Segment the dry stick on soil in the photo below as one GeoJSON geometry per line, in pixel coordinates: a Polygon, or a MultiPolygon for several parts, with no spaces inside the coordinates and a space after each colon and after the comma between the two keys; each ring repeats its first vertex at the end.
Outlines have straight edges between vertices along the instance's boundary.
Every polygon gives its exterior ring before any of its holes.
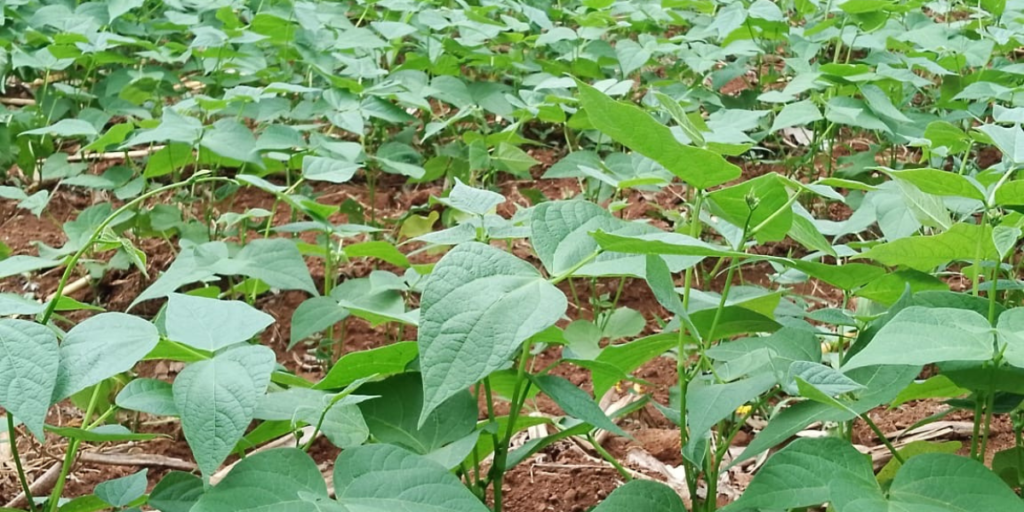
{"type": "MultiPolygon", "coordinates": [[[[56,482],[61,471],[62,463],[56,462],[41,476],[29,486],[33,496],[44,496],[52,489],[56,482]]],[[[4,505],[5,508],[18,508],[28,505],[25,494],[22,492],[4,505]]]]}
{"type": "MultiPolygon", "coordinates": [[[[87,287],[91,280],[89,276],[84,276],[68,284],[64,289],[61,296],[68,296],[73,293],[77,292],[87,287]]],[[[56,298],[56,291],[47,297],[46,302],[50,302],[56,298]]]]}
{"type": "Polygon", "coordinates": [[[17,98],[0,98],[0,104],[16,106],[31,106],[36,104],[36,101],[33,99],[17,98]]]}
{"type": "Polygon", "coordinates": [[[88,463],[102,465],[153,467],[162,467],[182,471],[190,472],[196,470],[196,464],[181,459],[153,454],[136,454],[92,452],[84,452],[79,455],[79,462],[88,463]]]}
{"type": "Polygon", "coordinates": [[[113,160],[121,160],[147,157],[166,147],[161,145],[145,149],[116,152],[94,153],[78,153],[68,156],[68,162],[94,161],[113,160]]]}

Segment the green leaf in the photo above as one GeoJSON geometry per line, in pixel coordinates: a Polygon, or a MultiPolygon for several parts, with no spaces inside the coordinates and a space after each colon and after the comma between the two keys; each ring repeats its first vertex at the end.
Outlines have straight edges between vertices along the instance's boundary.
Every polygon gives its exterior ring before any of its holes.
{"type": "Polygon", "coordinates": [[[602,396],[620,380],[620,375],[627,375],[643,365],[643,364],[664,354],[670,349],[678,344],[678,336],[674,333],[669,334],[659,334],[646,337],[623,344],[606,346],[597,358],[596,362],[605,363],[617,369],[616,372],[605,371],[596,367],[591,370],[595,396],[602,396]]]}
{"type": "Polygon", "coordinates": [[[925,193],[940,196],[964,197],[981,201],[985,201],[984,188],[975,180],[956,173],[934,169],[915,169],[898,171],[885,169],[888,174],[897,179],[909,182],[925,193]]]}
{"type": "Polygon", "coordinates": [[[346,319],[350,314],[347,309],[339,305],[337,301],[330,297],[312,297],[301,303],[295,310],[291,319],[289,350],[293,348],[297,343],[315,334],[323,331],[333,325],[346,319]]]}
{"type": "Polygon", "coordinates": [[[994,261],[998,259],[998,253],[993,243],[991,227],[960,223],[954,225],[947,231],[938,235],[909,237],[877,245],[855,258],[869,258],[889,266],[904,266],[925,272],[930,272],[940,265],[954,261],[972,261],[976,258],[994,261]]]}
{"type": "Polygon", "coordinates": [[[752,400],[775,385],[775,377],[769,373],[725,384],[710,384],[692,381],[686,392],[686,419],[690,433],[690,441],[688,449],[692,450],[707,434],[710,430],[722,420],[734,414],[737,408],[752,400]]]}
{"type": "Polygon", "coordinates": [[[22,320],[0,319],[0,406],[24,424],[41,442],[44,437],[44,424],[56,383],[58,369],[60,365],[57,339],[53,332],[45,326],[22,320]]]}
{"type": "Polygon", "coordinates": [[[598,230],[609,231],[614,229],[615,221],[609,212],[597,205],[585,200],[545,202],[535,207],[531,216],[531,241],[534,249],[547,271],[553,275],[565,272],[584,260],[598,249],[597,243],[588,235],[592,231],[598,230]]]}
{"type": "Polygon", "coordinates": [[[122,313],[101,313],[85,320],[71,329],[60,344],[60,364],[51,403],[55,403],[75,393],[115,375],[130,369],[156,346],[159,340],[159,333],[154,325],[140,318],[122,313]]]}
{"type": "Polygon", "coordinates": [[[494,152],[490,157],[491,161],[497,164],[505,170],[517,176],[530,177],[529,171],[535,166],[541,163],[525,152],[512,144],[505,142],[500,142],[494,152]]]}
{"type": "Polygon", "coordinates": [[[293,428],[301,422],[310,425],[318,426],[325,436],[336,446],[345,449],[361,445],[369,438],[370,433],[363,416],[357,404],[375,397],[350,394],[353,390],[338,394],[301,387],[294,387],[283,391],[272,392],[263,396],[254,413],[256,419],[287,422],[293,428]]]}
{"type": "Polygon", "coordinates": [[[376,375],[381,376],[387,376],[404,372],[408,365],[417,357],[417,342],[400,342],[394,344],[363,351],[349,353],[341,358],[321,381],[315,385],[313,389],[341,389],[358,380],[376,375]]]}
{"type": "Polygon", "coordinates": [[[272,510],[276,512],[318,512],[323,510],[316,502],[328,500],[328,493],[325,481],[313,460],[301,450],[293,448],[283,448],[256,453],[240,461],[220,483],[204,494],[189,512],[266,512],[272,510]]]}
{"type": "Polygon", "coordinates": [[[676,492],[667,486],[658,482],[646,480],[634,480],[614,490],[604,501],[594,508],[592,512],[634,512],[639,510],[665,512],[686,512],[686,508],[676,492]]]}
{"type": "MultiPolygon", "coordinates": [[[[947,453],[951,454],[955,453],[963,447],[963,443],[956,441],[939,442],[919,441],[914,441],[902,447],[897,450],[904,460],[908,460],[913,457],[928,453],[947,453]]],[[[899,460],[894,457],[877,473],[877,479],[879,483],[884,485],[892,481],[903,464],[899,460]]]]}
{"type": "Polygon", "coordinates": [[[623,437],[628,437],[628,434],[613,422],[609,418],[589,394],[570,382],[561,377],[550,375],[539,375],[529,377],[542,391],[558,404],[563,411],[570,416],[588,423],[596,428],[603,429],[623,437]]]}
{"type": "Polygon", "coordinates": [[[899,312],[879,331],[867,346],[844,364],[844,370],[875,365],[920,365],[946,361],[984,361],[994,357],[993,329],[986,318],[972,311],[949,308],[929,308],[918,306],[911,306],[899,312]]]}
{"type": "Polygon", "coordinates": [[[1024,233],[1020,228],[1016,227],[1000,226],[995,226],[992,235],[994,245],[1001,261],[1007,257],[1016,245],[1018,241],[1024,233]]]}
{"type": "Polygon", "coordinates": [[[204,493],[204,484],[200,478],[192,474],[174,471],[169,473],[160,480],[153,489],[148,498],[148,505],[162,512],[190,512],[196,503],[204,493]]]}
{"type": "Polygon", "coordinates": [[[745,226],[749,229],[760,228],[755,234],[758,240],[762,242],[782,240],[789,231],[792,224],[793,213],[789,201],[789,191],[776,173],[770,173],[729,187],[719,189],[707,195],[712,213],[721,217],[733,225],[741,228],[745,226]]]}
{"type": "Polygon", "coordinates": [[[312,181],[324,181],[334,183],[344,183],[349,181],[355,174],[360,169],[360,165],[356,163],[334,158],[328,158],[312,156],[304,156],[302,163],[302,174],[305,179],[312,181]]]}
{"type": "Polygon", "coordinates": [[[259,279],[276,288],[304,290],[314,296],[318,294],[307,267],[298,249],[291,240],[280,238],[273,239],[259,239],[250,241],[233,259],[232,263],[236,264],[224,269],[229,271],[224,274],[240,274],[259,279]]]}
{"type": "Polygon", "coordinates": [[[378,397],[360,403],[359,407],[373,436],[378,442],[399,445],[421,455],[427,455],[465,437],[475,430],[478,411],[476,402],[467,389],[451,397],[432,412],[420,427],[418,415],[423,403],[422,381],[419,373],[406,373],[391,377],[383,382],[366,384],[359,389],[360,393],[378,397]]]}
{"type": "Polygon", "coordinates": [[[540,276],[533,266],[509,254],[484,244],[471,242],[457,246],[437,263],[422,294],[419,336],[421,369],[423,367],[424,406],[420,419],[421,425],[433,410],[450,397],[503,366],[528,338],[554,324],[564,314],[567,304],[564,294],[540,276]]]}
{"type": "Polygon", "coordinates": [[[143,6],[145,0],[112,0],[107,4],[108,18],[111,23],[112,22],[124,14],[132,10],[143,6]]]}
{"type": "Polygon", "coordinates": [[[775,132],[784,128],[809,124],[823,119],[819,109],[811,100],[805,100],[786,105],[776,117],[769,132],[775,132]]]}
{"type": "Polygon", "coordinates": [[[178,416],[178,411],[175,405],[171,384],[160,380],[144,378],[136,378],[127,384],[118,394],[115,400],[116,405],[124,409],[143,412],[159,416],[178,416]]]}
{"type": "Polygon", "coordinates": [[[930,453],[910,458],[896,475],[889,490],[889,498],[892,503],[902,505],[902,510],[909,510],[911,506],[937,508],[959,512],[970,512],[984,510],[1019,512],[1024,510],[1024,502],[990,470],[980,463],[970,458],[949,454],[930,453]]]}
{"type": "Polygon", "coordinates": [[[668,127],[659,123],[647,113],[635,106],[617,102],[594,88],[578,82],[581,103],[586,110],[589,120],[598,129],[616,141],[645,156],[658,162],[675,175],[694,187],[707,188],[727,182],[740,176],[740,169],[713,152],[679,143],[668,127]]]}
{"type": "Polygon", "coordinates": [[[615,52],[618,59],[620,68],[623,75],[628,75],[644,66],[652,58],[652,52],[648,49],[636,42],[630,39],[621,39],[615,43],[615,52]]]}
{"type": "Polygon", "coordinates": [[[21,136],[30,135],[53,135],[57,137],[76,137],[83,136],[91,138],[99,135],[97,129],[90,123],[86,121],[78,119],[62,119],[56,123],[47,127],[24,131],[20,133],[21,136]]]}
{"type": "Polygon", "coordinates": [[[1024,130],[1018,125],[1011,127],[1003,127],[996,125],[986,124],[976,128],[989,137],[1002,153],[1004,160],[1016,165],[1024,164],[1024,130]]]}
{"type": "Polygon", "coordinates": [[[863,84],[859,87],[861,92],[871,108],[877,115],[885,117],[897,122],[904,123],[912,123],[913,121],[896,108],[887,94],[874,84],[863,84]]]}
{"type": "Polygon", "coordinates": [[[912,383],[902,390],[899,394],[892,402],[891,406],[896,407],[900,405],[911,401],[932,398],[956,398],[970,393],[970,390],[961,387],[954,383],[947,375],[935,375],[922,382],[916,382],[912,383]]]}
{"type": "Polygon", "coordinates": [[[402,253],[391,243],[384,241],[365,241],[344,246],[345,255],[349,258],[366,257],[370,257],[378,259],[399,267],[408,268],[411,264],[406,256],[402,253]]]}
{"type": "Polygon", "coordinates": [[[37,270],[58,266],[62,262],[34,256],[22,255],[14,255],[0,261],[0,279],[37,270]]]}
{"type": "Polygon", "coordinates": [[[61,437],[94,443],[120,442],[133,441],[145,441],[154,439],[161,436],[160,434],[142,433],[134,433],[120,425],[103,425],[90,430],[86,430],[82,428],[68,427],[57,427],[46,424],[45,429],[50,432],[61,437]]]}
{"type": "Polygon", "coordinates": [[[170,295],[166,306],[165,321],[168,338],[197,349],[214,352],[228,346],[249,340],[275,322],[273,317],[256,309],[244,302],[212,299],[175,293],[170,295]]]}
{"type": "Polygon", "coordinates": [[[379,512],[393,512],[397,510],[424,512],[487,512],[488,508],[467,489],[457,478],[444,467],[424,457],[391,445],[368,445],[344,451],[338,458],[334,466],[333,481],[338,502],[352,511],[379,512]]]}
{"type": "Polygon", "coordinates": [[[452,189],[447,198],[440,198],[438,201],[448,206],[473,215],[482,216],[491,212],[499,205],[505,201],[505,196],[489,190],[479,189],[467,186],[459,179],[455,177],[455,185],[452,189]]]}
{"type": "Polygon", "coordinates": [[[176,407],[180,414],[182,429],[201,471],[207,478],[215,472],[244,433],[252,419],[257,402],[267,388],[275,362],[274,352],[266,347],[249,345],[232,349],[218,355],[212,359],[193,363],[180,373],[173,384],[173,391],[176,407]]]}
{"type": "Polygon", "coordinates": [[[127,476],[105,481],[97,484],[94,490],[95,495],[113,507],[124,507],[141,497],[145,494],[148,482],[147,479],[148,470],[144,469],[143,470],[127,476]]]}
{"type": "Polygon", "coordinates": [[[863,388],[863,386],[843,374],[828,366],[816,362],[806,361],[794,361],[789,368],[790,375],[795,378],[799,378],[825,394],[832,397],[863,388]]]}
{"type": "Polygon", "coordinates": [[[256,150],[256,140],[251,130],[237,120],[225,118],[215,122],[211,129],[205,132],[199,144],[221,156],[242,162],[252,163],[260,167],[263,165],[262,160],[256,150]]]}
{"type": "Polygon", "coordinates": [[[739,499],[722,511],[737,511],[751,509],[790,509],[820,505],[831,500],[830,489],[833,481],[840,480],[853,484],[862,489],[878,489],[868,458],[858,451],[846,440],[828,437],[819,439],[797,439],[769,458],[739,499]]]}

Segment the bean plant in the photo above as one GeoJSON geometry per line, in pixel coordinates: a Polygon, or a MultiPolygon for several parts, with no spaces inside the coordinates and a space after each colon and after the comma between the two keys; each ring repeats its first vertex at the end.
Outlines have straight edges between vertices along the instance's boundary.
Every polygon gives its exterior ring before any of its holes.
{"type": "Polygon", "coordinates": [[[0,207],[0,235],[20,214],[58,223],[57,198],[74,194],[94,199],[61,224],[62,247],[37,241],[32,253],[0,243],[0,395],[13,471],[26,499],[9,505],[33,512],[154,511],[507,511],[506,475],[561,440],[575,439],[616,471],[621,483],[594,511],[1016,511],[1024,481],[1024,315],[1019,246],[1024,233],[1024,109],[1021,104],[1024,3],[1010,0],[336,0],[0,0],[0,207]],[[149,442],[162,436],[141,419],[176,425],[197,467],[154,477],[146,470],[100,483],[87,495],[70,495],[68,485],[85,444],[149,442]],[[607,435],[631,438],[624,420],[645,407],[678,428],[683,486],[640,477],[602,444],[607,435]],[[973,422],[965,447],[936,442],[901,443],[877,425],[875,412],[926,398],[945,405],[914,428],[959,411],[973,422]],[[56,480],[36,495],[20,448],[33,442],[62,452],[56,480]],[[145,284],[125,308],[70,297],[130,272],[145,284]],[[676,378],[667,400],[656,398],[637,371],[661,357],[672,360],[676,378]],[[751,459],[759,469],[741,496],[720,506],[722,475],[751,459]],[[863,424],[892,458],[878,473],[852,442],[863,424]],[[269,299],[299,296],[281,347],[265,342],[278,321],[269,299]],[[1013,422],[1014,446],[991,450],[992,424],[1001,415],[1013,422]],[[321,437],[341,451],[327,473],[310,454],[321,437]],[[384,205],[410,190],[428,190],[429,198],[396,213],[384,205]],[[352,348],[354,323],[373,328],[373,349],[352,348]],[[598,405],[621,390],[642,395],[617,410],[598,405]],[[48,297],[26,285],[42,274],[60,276],[48,297]],[[156,361],[181,368],[164,379],[150,376],[143,363],[156,361]],[[288,368],[280,351],[316,368],[313,378],[288,368]],[[658,308],[637,312],[624,297],[650,296],[658,308]],[[542,395],[558,406],[559,416],[533,414],[542,395]],[[590,383],[579,387],[563,375],[582,368],[590,383]],[[814,423],[824,435],[793,439],[814,423]],[[738,451],[740,433],[754,436],[738,451]]]}

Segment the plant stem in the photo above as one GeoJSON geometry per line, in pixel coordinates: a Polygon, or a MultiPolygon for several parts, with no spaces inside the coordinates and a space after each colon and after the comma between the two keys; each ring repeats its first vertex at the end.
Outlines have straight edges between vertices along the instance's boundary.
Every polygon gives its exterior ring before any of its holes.
{"type": "Polygon", "coordinates": [[[195,174],[189,180],[164,186],[145,193],[126,203],[109,215],[95,228],[87,241],[69,259],[64,272],[53,295],[53,299],[49,302],[40,322],[41,324],[46,325],[55,311],[57,304],[62,296],[65,287],[74,271],[78,261],[88,252],[108,226],[123,213],[132,209],[141,204],[146,200],[157,195],[179,188],[185,187],[205,182],[218,181],[232,182],[229,178],[211,177],[206,177],[202,174],[195,174]]]}
{"type": "Polygon", "coordinates": [[[36,510],[33,496],[25,474],[16,442],[17,434],[15,427],[13,415],[10,411],[7,411],[8,440],[19,481],[22,487],[26,499],[29,505],[29,510],[32,512],[36,510]]]}
{"type": "Polygon", "coordinates": [[[899,453],[873,420],[871,420],[867,413],[860,414],[860,418],[869,426],[879,439],[891,453],[896,460],[902,464],[905,463],[904,457],[899,453]]]}
{"type": "MultiPolygon", "coordinates": [[[[60,498],[63,492],[67,477],[75,460],[80,443],[80,439],[71,439],[68,446],[58,479],[51,494],[47,504],[49,512],[58,512],[60,498]]],[[[98,384],[94,386],[89,403],[82,420],[82,425],[83,429],[88,430],[91,428],[88,424],[98,402],[101,386],[98,384]]],[[[90,242],[86,247],[92,243],[90,242]]]]}
{"type": "MultiPolygon", "coordinates": [[[[698,191],[695,200],[690,217],[690,230],[689,235],[694,238],[699,238],[700,234],[700,220],[699,216],[703,201],[703,197],[702,193],[698,191]]],[[[695,265],[685,269],[684,280],[683,309],[688,311],[690,295],[695,265]]]]}
{"type": "MultiPolygon", "coordinates": [[[[505,435],[500,442],[495,444],[495,455],[490,478],[493,483],[495,508],[493,512],[501,512],[502,506],[502,492],[503,480],[506,469],[509,445],[516,430],[517,420],[529,388],[529,382],[526,378],[526,365],[529,358],[531,342],[526,341],[523,345],[517,372],[517,377],[512,399],[505,435]]],[[[488,395],[489,403],[491,395],[488,382],[488,395]]]]}
{"type": "Polygon", "coordinates": [[[633,479],[632,475],[602,446],[592,434],[588,433],[587,438],[594,449],[601,457],[612,465],[626,482],[632,481],[633,479]]]}
{"type": "Polygon", "coordinates": [[[991,421],[993,416],[995,393],[992,393],[988,395],[985,405],[984,424],[982,435],[981,446],[979,452],[979,461],[984,462],[985,455],[987,448],[990,432],[991,421]]]}
{"type": "Polygon", "coordinates": [[[570,268],[565,271],[550,278],[549,281],[552,284],[557,284],[573,275],[578,270],[598,257],[603,251],[598,249],[570,268]]]}
{"type": "Polygon", "coordinates": [[[971,444],[970,457],[974,459],[978,458],[979,441],[984,403],[987,399],[987,397],[984,401],[980,395],[976,394],[975,397],[974,421],[971,444]]]}

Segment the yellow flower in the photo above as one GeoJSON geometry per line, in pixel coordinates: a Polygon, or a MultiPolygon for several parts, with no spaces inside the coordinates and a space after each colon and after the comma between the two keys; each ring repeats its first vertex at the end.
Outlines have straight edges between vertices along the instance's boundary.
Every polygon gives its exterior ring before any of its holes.
{"type": "Polygon", "coordinates": [[[742,405],[736,409],[736,414],[739,415],[745,415],[749,414],[752,410],[752,406],[748,405],[742,405]]]}

